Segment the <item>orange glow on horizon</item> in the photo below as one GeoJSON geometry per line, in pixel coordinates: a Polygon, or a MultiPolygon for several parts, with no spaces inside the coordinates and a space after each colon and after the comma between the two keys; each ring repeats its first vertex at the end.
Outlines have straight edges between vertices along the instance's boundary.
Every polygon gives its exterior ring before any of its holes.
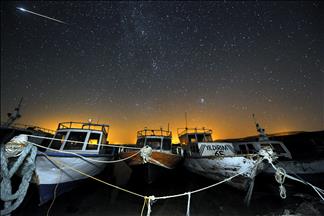
{"type": "MultiPolygon", "coordinates": [[[[110,126],[108,138],[110,144],[135,144],[137,136],[137,131],[144,129],[145,125],[141,126],[138,122],[128,122],[124,125],[120,123],[115,123],[111,126],[110,126]]],[[[207,126],[212,126],[210,127],[205,127],[213,130],[213,135],[212,133],[213,140],[220,139],[232,138],[236,138],[248,136],[257,135],[254,124],[249,124],[248,127],[234,126],[226,124],[222,127],[218,124],[217,124],[205,121],[210,124],[203,125],[200,127],[207,126]]],[[[64,121],[58,121],[58,119],[68,119],[61,116],[57,118],[43,118],[36,122],[31,122],[31,124],[41,127],[53,130],[55,131],[59,123],[64,121]]],[[[177,122],[172,122],[173,127],[170,129],[172,132],[172,143],[179,143],[178,135],[176,128],[183,128],[183,121],[177,122]]],[[[274,128],[275,130],[270,131],[266,129],[267,134],[291,131],[288,127],[281,127],[282,131],[278,126],[274,128]]],[[[70,118],[70,121],[83,122],[88,122],[80,119],[81,118],[70,118]]],[[[101,123],[108,123],[106,122],[98,122],[101,123]]],[[[158,127],[151,127],[154,128],[160,128],[158,127]]]]}

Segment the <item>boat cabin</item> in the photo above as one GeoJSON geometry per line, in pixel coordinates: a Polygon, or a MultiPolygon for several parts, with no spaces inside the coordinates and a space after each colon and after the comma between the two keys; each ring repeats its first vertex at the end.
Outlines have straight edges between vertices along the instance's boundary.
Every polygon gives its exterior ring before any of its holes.
{"type": "MultiPolygon", "coordinates": [[[[233,151],[234,149],[231,143],[221,143],[213,142],[212,137],[212,130],[204,128],[180,128],[177,130],[180,143],[181,147],[183,151],[182,150],[182,155],[186,156],[187,155],[196,157],[205,156],[231,156],[235,153],[233,151]],[[180,132],[178,131],[183,130],[180,132]]],[[[178,148],[176,152],[179,152],[178,148]]]]}
{"type": "Polygon", "coordinates": [[[200,128],[178,128],[177,130],[180,143],[183,145],[188,145],[189,143],[206,142],[212,142],[212,130],[204,128],[198,129],[200,128]],[[183,131],[179,133],[180,130],[184,130],[183,131]]]}
{"type": "Polygon", "coordinates": [[[109,144],[108,139],[109,125],[105,124],[96,124],[89,122],[90,123],[74,122],[64,122],[59,124],[53,140],[49,143],[49,148],[66,151],[77,152],[98,153],[111,153],[113,149],[112,147],[103,146],[102,144],[109,144]]]}
{"type": "Polygon", "coordinates": [[[167,130],[168,131],[161,129],[157,130],[153,129],[153,130],[144,128],[146,129],[137,132],[137,139],[136,146],[141,148],[145,146],[149,146],[155,151],[171,152],[172,140],[172,135],[171,131],[167,130]]]}

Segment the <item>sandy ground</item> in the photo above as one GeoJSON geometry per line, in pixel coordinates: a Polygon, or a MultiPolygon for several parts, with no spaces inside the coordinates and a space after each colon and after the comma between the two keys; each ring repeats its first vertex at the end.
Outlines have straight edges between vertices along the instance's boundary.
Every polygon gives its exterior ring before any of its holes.
{"type": "MultiPolygon", "coordinates": [[[[287,199],[281,199],[278,192],[278,186],[273,177],[268,177],[264,178],[260,177],[256,181],[255,187],[253,193],[250,206],[248,208],[243,201],[246,193],[237,190],[226,185],[221,185],[199,193],[191,195],[191,215],[303,215],[324,215],[324,203],[320,203],[318,196],[313,192],[311,188],[289,182],[285,183],[287,190],[287,199]]],[[[77,188],[58,197],[55,201],[50,211],[49,215],[57,215],[61,216],[68,215],[140,215],[143,204],[143,199],[109,187],[93,180],[89,179],[77,188]]],[[[198,189],[212,184],[216,182],[190,173],[182,169],[177,170],[159,181],[149,185],[142,184],[140,179],[136,179],[131,175],[131,171],[123,162],[114,167],[114,178],[107,172],[99,176],[100,178],[141,194],[158,196],[176,194],[198,189]]],[[[187,197],[183,197],[164,200],[160,200],[154,203],[152,207],[152,215],[185,215],[187,206],[187,197]]],[[[38,206],[38,195],[35,186],[31,186],[26,197],[21,207],[11,215],[46,215],[50,206],[50,202],[42,206],[38,206]]]]}

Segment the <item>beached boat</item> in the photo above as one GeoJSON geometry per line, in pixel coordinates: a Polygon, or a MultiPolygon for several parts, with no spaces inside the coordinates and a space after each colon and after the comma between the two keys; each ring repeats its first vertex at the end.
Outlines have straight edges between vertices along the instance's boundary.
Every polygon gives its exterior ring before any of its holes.
{"type": "MultiPolygon", "coordinates": [[[[289,132],[266,135],[263,129],[263,134],[261,139],[264,145],[267,144],[271,146],[277,157],[276,164],[286,170],[286,173],[303,179],[310,182],[322,184],[324,175],[324,131],[306,132],[289,132]]],[[[216,140],[219,142],[231,142],[245,144],[243,143],[260,142],[260,136],[252,136],[236,139],[230,139],[216,140]]],[[[262,175],[273,175],[276,171],[270,166],[263,171],[262,175]]],[[[257,128],[260,126],[256,123],[257,128]]]]}
{"type": "Polygon", "coordinates": [[[109,125],[105,124],[99,124],[75,122],[65,122],[59,124],[54,138],[50,143],[47,150],[43,152],[38,151],[36,159],[36,168],[33,180],[39,187],[40,204],[44,203],[52,199],[56,192],[56,196],[70,190],[79,182],[87,177],[86,175],[94,176],[98,174],[104,169],[107,164],[102,162],[114,159],[115,153],[114,155],[115,149],[106,145],[108,142],[109,125]]]}
{"type": "MultiPolygon", "coordinates": [[[[293,133],[279,134],[269,137],[269,139],[273,139],[283,141],[279,147],[273,149],[278,156],[277,165],[283,168],[287,173],[291,175],[296,176],[310,182],[323,185],[324,173],[324,131],[317,131],[315,132],[297,132],[293,133]]],[[[272,175],[275,171],[269,167],[264,173],[272,175]]]]}
{"type": "MultiPolygon", "coordinates": [[[[137,141],[135,147],[140,148],[138,149],[120,148],[119,155],[120,158],[128,158],[141,148],[148,145],[152,150],[150,153],[148,161],[144,163],[143,157],[139,154],[125,161],[132,168],[134,172],[141,173],[146,183],[151,183],[153,182],[164,173],[175,168],[176,166],[182,159],[181,155],[175,154],[172,151],[172,133],[168,130],[152,130],[144,128],[146,129],[137,132],[137,141]]],[[[134,145],[128,145],[128,147],[134,147],[134,145]]]]}
{"type": "Polygon", "coordinates": [[[192,172],[214,180],[221,181],[240,173],[245,172],[242,174],[226,183],[241,190],[247,190],[250,184],[258,173],[265,169],[265,162],[261,161],[263,156],[260,154],[262,149],[262,155],[267,154],[271,157],[273,152],[269,145],[269,142],[262,141],[258,142],[232,143],[228,142],[214,142],[212,139],[212,130],[204,128],[199,129],[197,128],[185,128],[181,129],[178,129],[178,134],[184,157],[184,165],[188,170],[192,172]]]}

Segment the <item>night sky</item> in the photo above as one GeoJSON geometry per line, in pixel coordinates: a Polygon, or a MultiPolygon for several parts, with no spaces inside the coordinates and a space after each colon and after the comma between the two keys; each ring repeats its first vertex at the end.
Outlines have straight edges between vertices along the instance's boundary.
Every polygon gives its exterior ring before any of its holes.
{"type": "Polygon", "coordinates": [[[1,120],[6,120],[6,113],[12,111],[22,96],[24,98],[20,123],[32,124],[55,129],[58,123],[64,121],[87,121],[90,117],[95,122],[111,124],[110,139],[112,143],[135,143],[136,131],[145,127],[166,128],[169,122],[176,142],[176,128],[185,126],[185,111],[188,115],[188,127],[208,127],[214,130],[214,138],[230,138],[256,134],[255,127],[251,116],[254,112],[267,133],[306,130],[322,130],[324,126],[324,69],[323,64],[324,40],[323,4],[316,2],[162,2],[99,2],[95,3],[79,2],[1,2],[1,120]],[[19,10],[15,7],[20,7],[68,23],[64,24],[19,10]]]}

